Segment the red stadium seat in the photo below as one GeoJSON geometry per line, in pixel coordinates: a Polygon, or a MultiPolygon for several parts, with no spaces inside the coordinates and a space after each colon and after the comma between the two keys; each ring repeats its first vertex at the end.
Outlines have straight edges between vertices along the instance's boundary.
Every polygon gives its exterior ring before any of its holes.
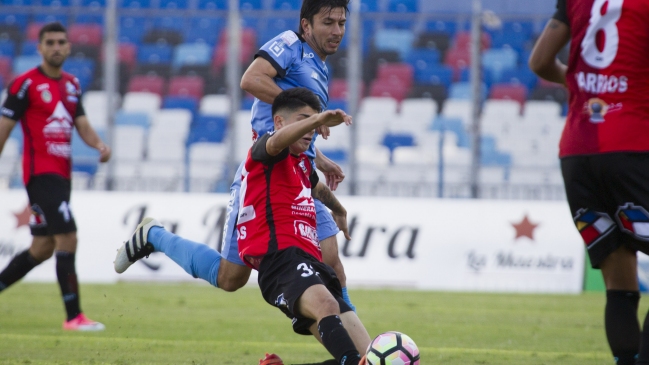
{"type": "MultiPolygon", "coordinates": [[[[248,64],[252,59],[257,49],[256,44],[256,33],[254,29],[250,28],[242,28],[241,48],[241,52],[239,60],[242,64],[248,64]]],[[[223,30],[221,33],[217,47],[216,46],[212,62],[212,66],[215,73],[220,73],[220,71],[227,62],[228,47],[227,36],[227,31],[223,30]]]]}
{"type": "Polygon", "coordinates": [[[165,81],[163,77],[157,76],[152,76],[139,75],[131,77],[128,86],[128,92],[149,92],[157,94],[163,97],[165,86],[165,81]]]}
{"type": "Polygon", "coordinates": [[[398,81],[390,80],[383,80],[377,79],[372,82],[370,89],[370,96],[383,97],[391,97],[395,99],[400,102],[408,95],[409,89],[404,85],[398,81]]]}
{"type": "Polygon", "coordinates": [[[413,83],[414,73],[413,67],[409,64],[403,63],[388,63],[379,65],[377,76],[377,79],[384,80],[398,80],[408,89],[410,89],[413,83]]]}
{"type": "Polygon", "coordinates": [[[94,45],[98,46],[102,44],[102,29],[101,25],[95,24],[73,24],[68,30],[68,35],[69,39],[72,44],[94,45]]]}
{"type": "Polygon", "coordinates": [[[444,64],[449,66],[453,68],[454,72],[454,80],[459,81],[462,70],[470,68],[471,60],[471,52],[467,49],[452,48],[447,51],[445,58],[444,64]]]}
{"type": "Polygon", "coordinates": [[[39,35],[40,29],[46,24],[40,23],[31,23],[28,25],[27,32],[27,40],[32,41],[38,41],[39,39],[39,35]]]}
{"type": "Polygon", "coordinates": [[[203,95],[204,85],[204,80],[197,76],[177,76],[170,79],[168,95],[173,96],[187,96],[192,97],[196,99],[200,99],[203,95]]]}
{"type": "MultiPolygon", "coordinates": [[[[333,79],[329,85],[329,95],[331,99],[336,99],[343,100],[347,98],[347,93],[348,89],[347,84],[347,80],[343,79],[333,79]]],[[[360,87],[360,92],[361,96],[365,96],[365,85],[361,80],[360,87]]]]}
{"type": "MultiPolygon", "coordinates": [[[[457,33],[455,40],[455,45],[453,48],[461,49],[470,50],[471,44],[471,34],[468,30],[464,32],[457,33]]],[[[491,38],[489,34],[485,32],[481,32],[481,47],[483,51],[491,47],[491,38]]]]}
{"type": "Polygon", "coordinates": [[[513,100],[519,102],[523,106],[527,98],[528,90],[524,85],[520,84],[497,84],[492,86],[490,94],[490,99],[496,99],[513,100]]]}
{"type": "Polygon", "coordinates": [[[118,47],[118,57],[119,61],[127,65],[132,72],[137,64],[137,49],[135,44],[129,43],[120,43],[118,47]]]}
{"type": "MultiPolygon", "coordinates": [[[[11,81],[12,75],[12,59],[9,57],[4,56],[0,56],[0,76],[6,85],[11,81]]],[[[0,88],[1,88],[5,85],[0,84],[0,88]]]]}

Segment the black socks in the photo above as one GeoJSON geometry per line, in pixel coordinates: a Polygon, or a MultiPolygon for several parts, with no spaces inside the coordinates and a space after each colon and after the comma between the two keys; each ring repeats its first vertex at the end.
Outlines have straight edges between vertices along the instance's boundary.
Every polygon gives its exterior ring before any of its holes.
{"type": "Polygon", "coordinates": [[[332,315],[321,319],[318,325],[318,330],[325,348],[331,353],[340,365],[357,365],[360,360],[360,355],[348,333],[343,326],[339,316],[335,315],[332,315]]]}
{"type": "Polygon", "coordinates": [[[640,296],[638,291],[614,290],[607,290],[607,301],[605,309],[605,328],[608,341],[617,365],[634,365],[640,346],[640,328],[637,315],[637,312],[640,296]]]}
{"type": "Polygon", "coordinates": [[[24,277],[25,275],[40,263],[36,259],[32,257],[28,250],[25,250],[13,258],[7,266],[0,274],[0,292],[24,277]]]}
{"type": "Polygon", "coordinates": [[[81,313],[79,301],[78,285],[75,267],[75,254],[61,251],[57,251],[55,254],[56,258],[56,271],[59,284],[61,289],[61,293],[65,306],[68,321],[74,318],[81,313]]]}

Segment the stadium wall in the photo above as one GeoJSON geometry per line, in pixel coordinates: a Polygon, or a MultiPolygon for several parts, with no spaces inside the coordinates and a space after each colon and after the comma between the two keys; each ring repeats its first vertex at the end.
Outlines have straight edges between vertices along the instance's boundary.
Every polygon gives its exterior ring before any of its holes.
{"type": "MultiPolygon", "coordinates": [[[[533,292],[580,293],[583,287],[585,258],[582,240],[575,230],[566,202],[461,200],[343,197],[342,202],[347,208],[352,241],[339,237],[339,247],[350,287],[385,287],[431,290],[506,292],[533,292]]],[[[112,264],[116,249],[130,235],[142,216],[155,216],[169,229],[185,237],[216,248],[220,241],[228,198],[226,194],[190,194],[106,192],[74,192],[71,206],[79,228],[78,275],[82,282],[112,283],[121,280],[171,281],[192,280],[187,274],[162,254],[155,254],[132,267],[123,275],[114,274],[112,264]]],[[[27,195],[19,189],[0,192],[0,267],[4,267],[11,257],[29,246],[31,239],[28,226],[27,195]]],[[[55,278],[54,261],[49,260],[29,273],[26,280],[53,282],[55,278]]]]}

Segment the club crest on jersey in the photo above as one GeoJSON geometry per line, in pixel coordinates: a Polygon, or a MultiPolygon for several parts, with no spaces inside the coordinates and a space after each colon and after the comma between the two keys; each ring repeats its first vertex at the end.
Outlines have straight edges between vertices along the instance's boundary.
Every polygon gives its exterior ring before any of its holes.
{"type": "Polygon", "coordinates": [[[48,90],[43,90],[41,93],[41,98],[44,103],[50,103],[52,100],[52,95],[50,91],[48,90]]]}
{"type": "Polygon", "coordinates": [[[628,233],[641,240],[649,241],[649,214],[643,207],[630,203],[626,203],[625,205],[620,207],[616,213],[616,218],[621,227],[622,231],[628,233]]]}
{"type": "Polygon", "coordinates": [[[34,228],[45,227],[47,224],[44,213],[42,209],[39,205],[35,204],[31,206],[32,213],[30,217],[29,223],[30,227],[34,228]]]}
{"type": "Polygon", "coordinates": [[[596,243],[614,229],[615,225],[612,219],[605,213],[598,212],[588,209],[583,208],[578,210],[574,220],[575,224],[581,235],[586,245],[590,247],[592,245],[596,243]]]}
{"type": "Polygon", "coordinates": [[[68,94],[73,95],[77,95],[77,89],[75,85],[69,81],[67,81],[65,87],[66,85],[66,90],[68,94]]]}
{"type": "Polygon", "coordinates": [[[598,98],[592,98],[588,100],[587,109],[590,116],[590,122],[595,123],[602,123],[605,121],[604,117],[608,111],[608,107],[607,103],[603,100],[598,98]]]}
{"type": "Polygon", "coordinates": [[[279,308],[287,308],[288,310],[288,301],[284,298],[284,294],[282,293],[276,298],[275,302],[275,306],[279,308]]]}
{"type": "Polygon", "coordinates": [[[306,175],[307,172],[307,169],[305,165],[305,161],[303,160],[301,160],[298,164],[298,165],[306,175]]]}
{"type": "Polygon", "coordinates": [[[284,51],[285,50],[283,42],[281,42],[275,41],[269,48],[272,53],[277,57],[279,57],[284,51]]]}

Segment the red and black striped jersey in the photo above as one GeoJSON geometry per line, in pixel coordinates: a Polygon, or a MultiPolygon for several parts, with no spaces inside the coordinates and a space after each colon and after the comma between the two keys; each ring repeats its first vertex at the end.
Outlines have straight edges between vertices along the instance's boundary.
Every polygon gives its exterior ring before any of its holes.
{"type": "Polygon", "coordinates": [[[8,96],[1,110],[2,115],[21,123],[24,137],[23,160],[23,180],[26,185],[31,176],[43,174],[58,174],[70,180],[71,174],[71,138],[75,118],[85,114],[81,101],[81,91],[78,80],[72,75],[64,72],[60,78],[51,78],[44,74],[39,66],[26,72],[15,79],[8,88],[8,96]]]}

